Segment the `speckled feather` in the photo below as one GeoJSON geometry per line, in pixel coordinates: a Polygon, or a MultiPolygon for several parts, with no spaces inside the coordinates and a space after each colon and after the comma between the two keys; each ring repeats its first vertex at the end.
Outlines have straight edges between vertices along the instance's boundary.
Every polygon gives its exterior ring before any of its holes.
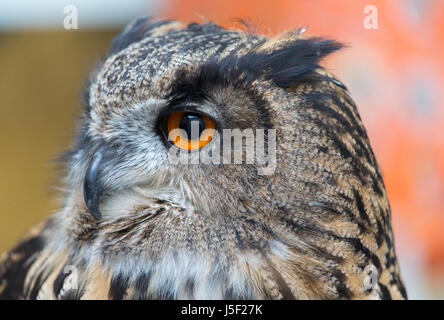
{"type": "Polygon", "coordinates": [[[316,38],[306,38],[297,32],[289,32],[273,38],[222,28],[212,23],[187,25],[174,21],[154,22],[146,17],[133,22],[116,37],[106,59],[91,77],[86,108],[75,142],[67,154],[66,193],[63,209],[36,228],[13,249],[4,256],[0,266],[0,298],[9,299],[351,299],[401,299],[406,297],[395,254],[389,205],[382,177],[357,110],[344,85],[318,65],[320,59],[341,47],[337,42],[316,38]],[[216,119],[220,128],[276,129],[276,171],[271,175],[259,175],[255,165],[170,165],[167,156],[168,147],[157,129],[160,113],[184,104],[202,110],[216,119]],[[101,205],[102,218],[94,219],[88,211],[83,198],[83,180],[89,163],[100,145],[105,145],[112,152],[99,179],[108,191],[101,205]],[[376,281],[370,287],[365,285],[369,278],[368,265],[376,270],[376,281]]]}

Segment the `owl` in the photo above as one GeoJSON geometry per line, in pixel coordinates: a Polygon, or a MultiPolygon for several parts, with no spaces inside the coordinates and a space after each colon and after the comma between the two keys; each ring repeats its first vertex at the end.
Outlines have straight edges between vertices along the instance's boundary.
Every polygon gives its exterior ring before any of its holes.
{"type": "Polygon", "coordinates": [[[321,59],[342,47],[338,42],[317,37],[309,37],[297,30],[270,37],[240,30],[226,29],[212,23],[197,24],[141,18],[132,22],[113,40],[107,56],[91,77],[85,96],[85,106],[75,139],[65,156],[64,197],[62,209],[34,228],[9,252],[3,256],[0,267],[0,298],[6,299],[407,299],[395,253],[390,210],[382,176],[357,109],[346,87],[320,65],[321,59]]]}

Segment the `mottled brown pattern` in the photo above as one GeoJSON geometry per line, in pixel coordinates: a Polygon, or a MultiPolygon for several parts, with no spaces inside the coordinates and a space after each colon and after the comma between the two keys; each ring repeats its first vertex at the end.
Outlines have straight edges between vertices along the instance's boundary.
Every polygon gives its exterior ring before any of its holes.
{"type": "Polygon", "coordinates": [[[213,24],[183,26],[176,22],[151,22],[148,18],[132,22],[114,41],[109,56],[93,76],[89,90],[89,99],[76,142],[67,156],[66,195],[64,208],[53,217],[53,223],[36,235],[43,245],[26,255],[35,257],[34,264],[19,275],[28,280],[22,289],[30,294],[25,295],[9,288],[9,271],[19,259],[5,258],[0,271],[0,290],[17,293],[16,298],[103,299],[111,298],[142,299],[374,299],[407,298],[396,260],[390,218],[390,209],[382,178],[357,109],[343,84],[319,66],[318,60],[341,47],[337,43],[317,38],[304,38],[295,31],[271,39],[234,30],[225,30],[213,24]],[[258,163],[237,165],[173,164],[168,162],[166,144],[158,130],[159,116],[171,109],[185,106],[210,114],[222,129],[277,129],[277,167],[272,175],[258,175],[258,163]],[[102,151],[100,176],[95,180],[100,191],[100,216],[93,218],[84,202],[83,183],[89,164],[102,151]],[[71,275],[62,274],[66,266],[75,266],[76,288],[61,289],[71,275]],[[369,265],[376,273],[374,278],[367,274],[369,265]],[[377,281],[370,286],[365,286],[371,278],[377,281]]]}

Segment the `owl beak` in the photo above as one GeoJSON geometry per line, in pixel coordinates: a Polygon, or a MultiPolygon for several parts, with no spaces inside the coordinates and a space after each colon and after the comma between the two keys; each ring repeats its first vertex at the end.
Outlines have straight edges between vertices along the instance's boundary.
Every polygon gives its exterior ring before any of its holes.
{"type": "Polygon", "coordinates": [[[99,178],[104,159],[105,150],[103,146],[97,150],[88,167],[86,173],[84,180],[84,184],[83,188],[84,194],[84,200],[87,207],[92,216],[96,219],[101,219],[101,214],[99,210],[99,205],[104,192],[104,187],[99,178]]]}

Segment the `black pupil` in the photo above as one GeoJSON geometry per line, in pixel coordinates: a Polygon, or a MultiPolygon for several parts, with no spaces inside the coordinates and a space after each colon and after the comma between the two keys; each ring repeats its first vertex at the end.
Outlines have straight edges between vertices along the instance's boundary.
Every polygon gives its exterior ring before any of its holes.
{"type": "Polygon", "coordinates": [[[188,139],[195,139],[199,138],[202,132],[205,128],[205,123],[203,118],[198,115],[192,114],[185,114],[181,120],[179,124],[179,128],[185,131],[187,135],[188,139]],[[196,132],[191,132],[193,127],[196,132]]]}

